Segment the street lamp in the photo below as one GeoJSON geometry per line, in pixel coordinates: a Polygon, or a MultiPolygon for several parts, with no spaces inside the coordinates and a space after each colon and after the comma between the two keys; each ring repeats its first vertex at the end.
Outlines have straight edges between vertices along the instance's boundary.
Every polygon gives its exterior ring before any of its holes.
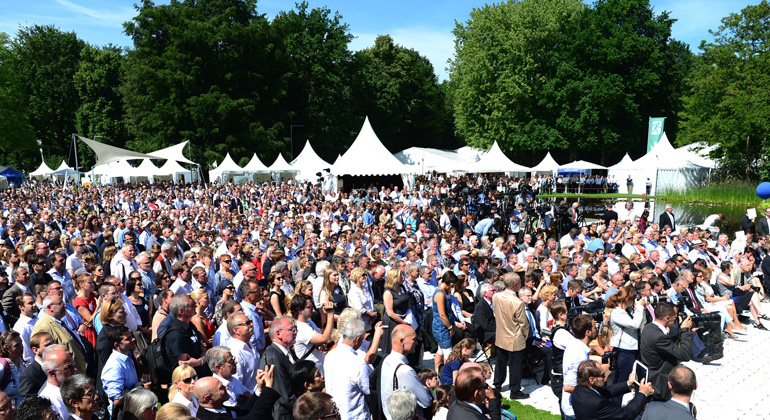
{"type": "Polygon", "coordinates": [[[304,125],[290,125],[290,137],[291,141],[290,145],[291,157],[293,160],[295,157],[293,153],[293,128],[296,127],[304,127],[304,125]]]}
{"type": "Polygon", "coordinates": [[[41,154],[41,159],[42,163],[44,163],[44,159],[42,147],[42,141],[41,139],[37,139],[36,141],[39,147],[39,150],[41,154]]]}

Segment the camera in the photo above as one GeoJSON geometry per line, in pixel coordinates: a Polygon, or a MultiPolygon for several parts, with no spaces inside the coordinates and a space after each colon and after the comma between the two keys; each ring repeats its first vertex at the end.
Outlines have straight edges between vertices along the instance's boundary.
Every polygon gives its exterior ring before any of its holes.
{"type": "Polygon", "coordinates": [[[609,364],[609,371],[615,371],[617,366],[617,362],[619,353],[618,350],[613,350],[609,351],[605,351],[602,357],[602,364],[609,364]]]}
{"type": "Polygon", "coordinates": [[[584,314],[590,315],[595,322],[602,323],[604,318],[604,314],[603,314],[605,305],[604,301],[598,300],[587,304],[579,306],[575,306],[569,309],[567,315],[567,325],[571,325],[573,319],[579,315],[584,314]]]}
{"type": "Polygon", "coordinates": [[[683,319],[687,316],[684,312],[685,308],[691,306],[692,302],[689,296],[682,295],[684,296],[680,296],[677,300],[676,306],[678,310],[679,316],[679,317],[683,319]]]}
{"type": "Polygon", "coordinates": [[[721,321],[721,316],[717,313],[703,313],[701,314],[695,314],[691,316],[693,327],[705,327],[709,325],[714,323],[719,324],[721,321]]]}
{"type": "Polygon", "coordinates": [[[654,307],[655,306],[660,302],[660,297],[656,295],[651,295],[649,296],[644,298],[648,303],[654,307]]]}

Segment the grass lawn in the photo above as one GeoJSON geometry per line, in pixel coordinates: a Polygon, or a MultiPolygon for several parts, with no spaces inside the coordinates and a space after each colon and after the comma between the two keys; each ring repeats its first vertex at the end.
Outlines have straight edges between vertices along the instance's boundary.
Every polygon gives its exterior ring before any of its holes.
{"type": "Polygon", "coordinates": [[[560,416],[552,414],[548,411],[543,410],[527,405],[520,403],[520,402],[503,398],[502,401],[502,408],[514,414],[517,418],[517,420],[560,420],[560,416]]]}
{"type": "Polygon", "coordinates": [[[608,193],[592,194],[554,193],[550,194],[540,194],[536,197],[541,198],[559,197],[568,198],[625,198],[648,199],[654,199],[654,196],[648,196],[637,194],[608,193]]]}

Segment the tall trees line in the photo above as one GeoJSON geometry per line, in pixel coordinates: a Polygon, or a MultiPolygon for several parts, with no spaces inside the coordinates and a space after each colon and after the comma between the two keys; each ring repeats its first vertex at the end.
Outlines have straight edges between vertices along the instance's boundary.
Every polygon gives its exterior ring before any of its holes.
{"type": "MultiPolygon", "coordinates": [[[[717,153],[725,158],[736,177],[756,178],[766,167],[768,110],[767,25],[770,8],[766,1],[724,18],[713,43],[702,43],[700,55],[693,55],[686,45],[670,37],[673,20],[667,12],[656,13],[647,0],[600,0],[589,6],[578,0],[529,0],[507,1],[473,10],[467,20],[455,25],[456,52],[449,64],[450,80],[440,84],[430,62],[418,52],[398,45],[388,36],[379,36],[372,47],[358,52],[348,50],[352,35],[339,13],[301,3],[269,20],[259,12],[256,0],[177,0],[163,6],[144,0],[137,6],[137,16],[124,26],[134,45],[127,49],[87,45],[74,34],[48,26],[23,27],[14,40],[0,38],[0,144],[6,163],[33,170],[38,161],[35,139],[41,139],[49,166],[72,154],[70,136],[75,132],[113,145],[148,151],[190,139],[193,159],[207,165],[229,152],[244,164],[254,151],[269,165],[279,152],[296,155],[307,138],[323,158],[331,161],[351,143],[366,114],[391,152],[414,146],[451,148],[466,144],[485,148],[495,141],[519,163],[534,164],[550,149],[559,161],[583,158],[611,165],[627,151],[635,158],[645,152],[647,116],[665,116],[668,136],[682,144],[696,141],[719,142],[717,153]]],[[[81,147],[86,163],[93,157],[81,147]]]]}

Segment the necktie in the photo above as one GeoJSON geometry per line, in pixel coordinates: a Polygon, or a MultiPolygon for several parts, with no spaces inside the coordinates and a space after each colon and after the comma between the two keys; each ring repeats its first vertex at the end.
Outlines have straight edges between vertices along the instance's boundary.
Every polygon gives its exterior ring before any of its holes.
{"type": "Polygon", "coordinates": [[[688,294],[689,294],[694,306],[696,309],[700,309],[700,305],[698,304],[697,300],[690,289],[688,287],[688,294]]]}
{"type": "Polygon", "coordinates": [[[79,336],[67,327],[66,323],[60,321],[61,323],[60,325],[73,337],[80,348],[84,356],[86,353],[85,348],[82,343],[79,336]]]}
{"type": "Polygon", "coordinates": [[[654,309],[651,304],[650,306],[648,303],[647,307],[652,316],[652,319],[654,322],[655,318],[654,309]]]}
{"type": "Polygon", "coordinates": [[[530,325],[532,336],[535,340],[539,340],[539,335],[537,331],[535,320],[532,314],[529,310],[530,309],[526,309],[527,318],[528,318],[530,325]]]}

